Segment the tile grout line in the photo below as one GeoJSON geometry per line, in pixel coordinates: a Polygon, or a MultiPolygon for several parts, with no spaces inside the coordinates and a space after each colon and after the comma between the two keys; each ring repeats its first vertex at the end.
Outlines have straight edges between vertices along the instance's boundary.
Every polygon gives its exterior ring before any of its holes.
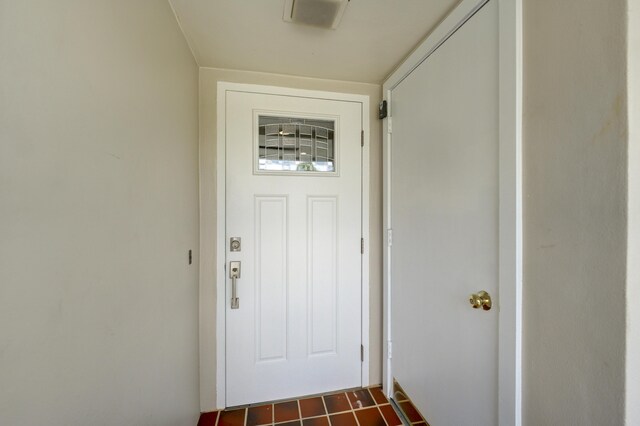
{"type": "MultiPolygon", "coordinates": [[[[389,423],[381,411],[381,406],[390,405],[390,401],[385,396],[385,402],[379,404],[371,390],[380,386],[370,386],[362,389],[367,391],[374,404],[373,406],[363,406],[360,400],[359,407],[354,407],[354,404],[349,397],[349,391],[327,393],[318,395],[321,399],[326,413],[322,415],[308,417],[303,419],[301,409],[300,398],[294,400],[298,409],[299,419],[302,425],[304,419],[316,419],[325,416],[331,425],[331,420],[330,415],[334,415],[352,413],[358,426],[361,426],[356,413],[367,409],[375,407],[383,419],[386,426],[389,426],[389,423]],[[329,413],[326,403],[325,396],[338,395],[342,392],[347,398],[350,409],[333,413],[329,413]]],[[[295,420],[275,422],[275,403],[273,402],[270,404],[262,404],[267,406],[271,405],[272,415],[271,413],[272,420],[271,425],[281,425],[295,420]]],[[[251,406],[245,406],[243,416],[243,425],[248,426],[248,411],[251,406]]],[[[216,414],[214,425],[219,426],[222,414],[225,410],[218,410],[216,414]]],[[[397,401],[400,402],[411,401],[409,400],[397,401]]],[[[355,393],[358,389],[352,390],[355,393]]]]}
{"type": "MultiPolygon", "coordinates": [[[[342,414],[351,413],[356,422],[357,425],[360,426],[354,411],[353,406],[350,399],[349,400],[348,392],[343,392],[341,393],[345,396],[348,406],[349,406],[349,410],[339,411],[340,412],[330,413],[334,415],[342,414]]],[[[331,417],[329,417],[329,422],[331,426],[334,423],[331,421],[331,417]]],[[[338,395],[340,394],[335,394],[338,395]]]]}
{"type": "Polygon", "coordinates": [[[376,409],[377,408],[380,415],[387,426],[391,426],[382,412],[379,405],[376,405],[376,409]]]}
{"type": "MultiPolygon", "coordinates": [[[[361,426],[358,418],[355,412],[356,411],[352,409],[351,412],[352,414],[355,419],[357,425],[360,426],[361,426]]],[[[350,404],[350,401],[349,402],[350,404]]]]}
{"type": "Polygon", "coordinates": [[[329,414],[324,397],[324,396],[325,395],[321,396],[321,401],[322,399],[323,406],[325,410],[325,414],[327,419],[327,424],[328,422],[330,426],[331,424],[331,420],[329,416],[329,414]]]}
{"type": "Polygon", "coordinates": [[[375,404],[375,406],[377,409],[377,410],[382,418],[385,425],[390,426],[382,412],[380,408],[380,405],[369,388],[367,390],[375,404]]]}
{"type": "MultiPolygon", "coordinates": [[[[351,412],[356,412],[365,410],[370,408],[374,408],[376,406],[383,406],[390,405],[389,403],[385,403],[383,404],[377,404],[369,406],[359,408],[355,409],[351,408],[347,410],[333,412],[331,413],[327,413],[327,415],[341,414],[351,412]]],[[[305,419],[308,418],[313,418],[320,417],[323,415],[319,415],[315,416],[305,417],[305,419]]]]}

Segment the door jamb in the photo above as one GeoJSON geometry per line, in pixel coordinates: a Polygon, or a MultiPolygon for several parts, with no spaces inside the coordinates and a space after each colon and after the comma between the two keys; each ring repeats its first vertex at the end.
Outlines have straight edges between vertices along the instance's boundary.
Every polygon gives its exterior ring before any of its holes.
{"type": "MultiPolygon", "coordinates": [[[[522,199],[522,95],[523,85],[522,0],[498,0],[499,14],[499,291],[500,296],[499,317],[498,382],[498,414],[500,426],[520,426],[522,422],[522,251],[523,236],[522,227],[523,204],[522,199]]],[[[392,242],[389,237],[391,229],[390,200],[390,160],[392,137],[392,110],[391,93],[393,89],[489,0],[463,0],[445,19],[387,79],[383,85],[383,95],[388,105],[388,118],[383,121],[383,217],[386,239],[383,256],[383,308],[384,312],[383,329],[383,385],[386,395],[391,396],[392,379],[391,362],[392,351],[391,320],[391,272],[392,242]]]]}
{"type": "Polygon", "coordinates": [[[361,154],[361,171],[362,175],[361,188],[361,233],[364,243],[361,266],[361,343],[364,349],[361,367],[361,379],[363,388],[369,385],[370,344],[369,339],[370,305],[369,292],[369,271],[370,235],[369,231],[370,215],[370,137],[369,96],[345,93],[296,89],[282,87],[234,83],[219,81],[217,85],[217,100],[216,177],[216,252],[215,256],[216,274],[216,315],[216,406],[221,409],[226,407],[226,302],[226,284],[227,280],[225,272],[226,258],[226,161],[225,141],[226,137],[226,92],[231,91],[278,95],[361,103],[361,123],[364,141],[361,154]]]}

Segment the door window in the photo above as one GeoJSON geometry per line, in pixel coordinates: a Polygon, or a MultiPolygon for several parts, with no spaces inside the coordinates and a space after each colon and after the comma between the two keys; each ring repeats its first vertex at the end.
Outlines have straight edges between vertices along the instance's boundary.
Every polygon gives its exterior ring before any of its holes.
{"type": "Polygon", "coordinates": [[[323,174],[333,174],[337,171],[336,156],[336,120],[266,115],[258,114],[257,145],[256,153],[257,157],[255,172],[260,174],[267,173],[323,174]]]}

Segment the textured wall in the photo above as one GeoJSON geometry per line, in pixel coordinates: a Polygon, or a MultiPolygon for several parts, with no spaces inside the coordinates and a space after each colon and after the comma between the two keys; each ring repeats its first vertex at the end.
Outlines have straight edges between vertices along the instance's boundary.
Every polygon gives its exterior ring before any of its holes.
{"type": "Polygon", "coordinates": [[[524,5],[524,114],[524,227],[524,424],[531,426],[556,425],[622,425],[624,420],[625,350],[625,327],[627,167],[626,1],[597,0],[583,1],[525,0],[524,5]]]}
{"type": "Polygon", "coordinates": [[[24,1],[0,0],[0,424],[16,426],[47,425],[196,425],[198,413],[198,265],[187,265],[187,251],[198,247],[198,69],[166,0],[96,0],[24,1]]]}
{"type": "Polygon", "coordinates": [[[372,384],[381,383],[382,367],[382,199],[381,124],[377,117],[377,106],[381,98],[381,86],[378,85],[315,79],[273,74],[206,68],[200,68],[200,159],[201,181],[201,249],[202,253],[200,297],[201,333],[200,337],[201,373],[201,407],[204,412],[216,409],[216,371],[215,356],[216,296],[215,273],[216,215],[216,121],[217,81],[278,86],[293,88],[361,94],[370,96],[370,168],[371,172],[370,181],[370,346],[370,380],[372,384]]]}

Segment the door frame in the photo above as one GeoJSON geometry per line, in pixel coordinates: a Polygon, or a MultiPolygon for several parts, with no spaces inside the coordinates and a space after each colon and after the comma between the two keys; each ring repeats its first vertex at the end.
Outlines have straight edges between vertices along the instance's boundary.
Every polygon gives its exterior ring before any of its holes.
{"type": "Polygon", "coordinates": [[[370,235],[369,231],[370,215],[370,170],[369,161],[370,149],[369,96],[354,94],[286,88],[282,87],[235,83],[219,81],[217,85],[217,118],[216,165],[216,252],[215,257],[216,275],[216,403],[218,408],[226,408],[226,275],[225,271],[226,259],[226,102],[226,92],[233,91],[328,100],[352,102],[361,104],[361,122],[364,143],[361,154],[361,234],[364,239],[361,267],[361,344],[364,348],[361,366],[362,387],[369,386],[369,303],[369,249],[370,235]]]}
{"type": "MultiPolygon", "coordinates": [[[[522,388],[522,247],[523,240],[522,221],[522,77],[523,73],[522,14],[522,0],[490,0],[498,2],[499,24],[499,233],[499,286],[498,409],[499,426],[521,426],[522,388]]],[[[391,362],[393,337],[391,333],[391,260],[392,254],[390,188],[390,170],[392,134],[392,115],[391,102],[392,90],[396,87],[484,5],[488,0],[463,0],[388,78],[383,85],[383,94],[388,106],[388,118],[383,120],[383,227],[386,234],[383,255],[383,355],[383,385],[385,393],[390,397],[393,377],[391,362]]]]}

